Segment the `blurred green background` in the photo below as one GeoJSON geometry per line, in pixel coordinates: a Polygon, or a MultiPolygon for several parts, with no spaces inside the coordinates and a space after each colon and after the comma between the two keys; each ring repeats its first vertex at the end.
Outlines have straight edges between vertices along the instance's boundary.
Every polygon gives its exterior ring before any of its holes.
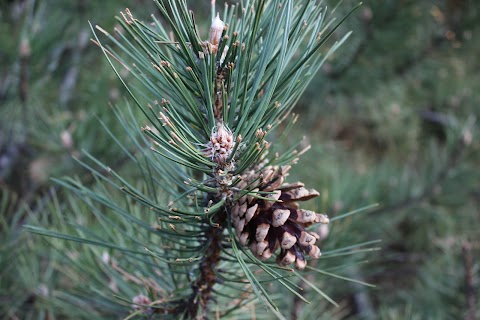
{"type": "MultiPolygon", "coordinates": [[[[340,304],[341,308],[327,307],[330,319],[477,319],[480,315],[477,299],[480,240],[480,144],[478,138],[478,119],[480,111],[480,4],[477,0],[368,0],[339,28],[338,39],[352,29],[354,34],[326,65],[311,84],[294,112],[300,113],[300,122],[291,136],[292,142],[304,136],[312,148],[293,169],[291,180],[299,179],[321,192],[315,207],[331,216],[376,203],[377,207],[348,219],[339,227],[332,225],[327,241],[331,247],[379,239],[381,250],[368,253],[366,262],[349,269],[350,276],[377,285],[373,288],[356,287],[346,282],[324,280],[325,290],[340,304]]],[[[88,184],[90,178],[73,159],[86,150],[114,168],[128,168],[128,159],[119,157],[118,147],[111,143],[98,119],[121,139],[127,139],[111,110],[110,104],[124,105],[125,92],[98,48],[90,42],[91,32],[88,21],[111,31],[116,25],[114,16],[127,7],[144,19],[157,11],[152,1],[142,0],[43,0],[0,0],[0,319],[76,318],[72,305],[81,306],[81,302],[63,298],[70,289],[72,276],[65,277],[66,269],[49,243],[22,231],[22,224],[35,222],[45,225],[62,223],[49,216],[52,207],[64,207],[64,201],[72,201],[49,177],[76,176],[88,184]]],[[[210,1],[189,1],[199,20],[208,22],[210,1]]],[[[349,0],[342,3],[334,14],[341,16],[357,3],[349,0]]],[[[309,312],[294,314],[307,320],[309,312]]]]}

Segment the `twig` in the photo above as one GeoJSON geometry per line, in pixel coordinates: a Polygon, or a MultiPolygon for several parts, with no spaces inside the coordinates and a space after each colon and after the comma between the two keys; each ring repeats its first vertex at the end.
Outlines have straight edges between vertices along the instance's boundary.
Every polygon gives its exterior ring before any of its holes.
{"type": "Polygon", "coordinates": [[[78,78],[81,57],[88,43],[88,34],[89,34],[86,30],[82,30],[78,36],[78,41],[75,50],[73,50],[72,65],[67,71],[60,89],[59,102],[60,106],[66,106],[71,99],[73,95],[77,82],[78,78]]]}
{"type": "Polygon", "coordinates": [[[20,99],[25,106],[27,101],[28,95],[28,77],[29,63],[31,51],[29,40],[25,38],[21,40],[19,51],[20,71],[19,78],[19,93],[20,99]]]}
{"type": "MultiPolygon", "coordinates": [[[[304,304],[304,303],[297,295],[293,295],[293,303],[290,315],[290,319],[293,320],[295,320],[300,319],[302,307],[304,304]]],[[[304,292],[306,291],[301,282],[298,282],[297,285],[303,289],[303,293],[304,292]]]]}
{"type": "Polygon", "coordinates": [[[465,292],[467,307],[467,311],[464,318],[466,320],[476,320],[476,300],[474,283],[473,274],[473,257],[471,251],[472,247],[470,242],[464,241],[462,244],[462,250],[463,258],[465,273],[465,292]]]}
{"type": "MultiPolygon", "coordinates": [[[[208,247],[206,251],[205,256],[199,267],[200,275],[198,279],[192,283],[192,288],[193,292],[188,302],[187,309],[191,319],[208,319],[209,306],[212,296],[213,288],[217,281],[217,266],[219,262],[222,245],[224,227],[221,227],[225,224],[219,222],[220,227],[208,227],[211,229],[205,233],[209,235],[208,243],[208,247]]],[[[226,218],[223,214],[219,219],[219,220],[223,220],[226,218]]]]}

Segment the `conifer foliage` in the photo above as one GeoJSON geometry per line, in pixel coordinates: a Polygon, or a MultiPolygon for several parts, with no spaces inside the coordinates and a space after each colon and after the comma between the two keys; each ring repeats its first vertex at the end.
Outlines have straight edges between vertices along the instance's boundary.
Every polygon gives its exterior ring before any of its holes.
{"type": "MultiPolygon", "coordinates": [[[[91,189],[72,179],[58,180],[60,184],[81,196],[106,231],[92,235],[84,230],[72,236],[30,226],[34,232],[107,248],[116,253],[102,258],[111,274],[123,274],[122,281],[137,279],[145,291],[133,297],[117,282],[115,286],[116,303],[134,311],[131,315],[195,318],[211,318],[213,313],[224,316],[237,310],[255,296],[266,304],[278,317],[282,317],[274,300],[263,284],[274,281],[304,300],[295,284],[286,276],[299,275],[292,267],[303,270],[311,260],[322,256],[317,241],[321,236],[308,228],[313,224],[329,224],[328,216],[300,208],[299,201],[305,201],[320,195],[313,189],[307,189],[302,182],[287,182],[288,170],[309,147],[298,143],[290,145],[289,130],[298,118],[290,112],[309,82],[325,60],[347,37],[323,50],[325,44],[338,25],[326,19],[326,9],[315,1],[247,1],[241,5],[227,5],[218,12],[213,1],[211,28],[202,31],[184,0],[155,1],[162,16],[146,23],[135,17],[135,10],[126,9],[118,19],[121,26],[111,33],[98,26],[92,27],[95,34],[93,41],[100,48],[143,115],[139,118],[131,108],[129,117],[114,107],[117,118],[133,141],[136,151],[130,151],[112,137],[144,178],[141,184],[129,182],[128,178],[87,154],[90,161],[81,162],[104,188],[91,189]],[[119,191],[121,201],[112,196],[119,191]]],[[[115,298],[103,297],[111,303],[115,298]]]]}

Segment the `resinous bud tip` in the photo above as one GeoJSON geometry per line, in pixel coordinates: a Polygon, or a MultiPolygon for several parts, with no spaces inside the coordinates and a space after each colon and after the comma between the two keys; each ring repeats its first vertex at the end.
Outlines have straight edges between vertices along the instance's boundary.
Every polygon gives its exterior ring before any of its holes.
{"type": "Polygon", "coordinates": [[[210,28],[209,41],[210,44],[215,46],[219,44],[222,33],[225,26],[224,22],[219,18],[219,14],[217,12],[217,15],[215,19],[213,19],[212,24],[210,28]]]}

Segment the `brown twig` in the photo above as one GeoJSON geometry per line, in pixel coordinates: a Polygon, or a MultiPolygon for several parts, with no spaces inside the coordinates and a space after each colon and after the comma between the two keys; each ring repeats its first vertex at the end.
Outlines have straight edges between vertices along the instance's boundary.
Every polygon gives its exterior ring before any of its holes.
{"type": "Polygon", "coordinates": [[[67,71],[64,77],[63,82],[60,89],[59,98],[59,105],[65,106],[69,103],[72,98],[77,84],[79,72],[81,56],[86,48],[88,43],[88,34],[87,30],[82,30],[78,36],[77,44],[73,50],[72,61],[72,65],[67,71]]]}
{"type": "Polygon", "coordinates": [[[29,39],[25,38],[21,40],[19,50],[20,69],[19,80],[19,93],[20,99],[25,106],[28,96],[28,79],[29,63],[31,52],[30,44],[29,39]]]}
{"type": "MultiPolygon", "coordinates": [[[[293,303],[290,314],[290,318],[291,320],[295,320],[300,319],[302,308],[303,307],[305,303],[296,295],[293,295],[293,303]]],[[[301,282],[298,282],[297,285],[302,288],[302,289],[305,293],[305,289],[301,282]]]]}
{"type": "Polygon", "coordinates": [[[473,258],[471,250],[472,246],[470,242],[464,241],[462,244],[462,250],[463,258],[465,273],[465,292],[467,308],[467,311],[464,318],[466,320],[476,320],[476,301],[474,281],[473,270],[473,258]]]}
{"type": "Polygon", "coordinates": [[[219,219],[219,227],[210,226],[208,231],[206,233],[208,236],[208,247],[206,251],[205,256],[199,267],[200,275],[192,284],[192,288],[193,292],[187,306],[188,313],[191,319],[208,319],[209,306],[212,296],[213,288],[217,281],[216,273],[222,247],[225,216],[223,214],[219,219]]]}

